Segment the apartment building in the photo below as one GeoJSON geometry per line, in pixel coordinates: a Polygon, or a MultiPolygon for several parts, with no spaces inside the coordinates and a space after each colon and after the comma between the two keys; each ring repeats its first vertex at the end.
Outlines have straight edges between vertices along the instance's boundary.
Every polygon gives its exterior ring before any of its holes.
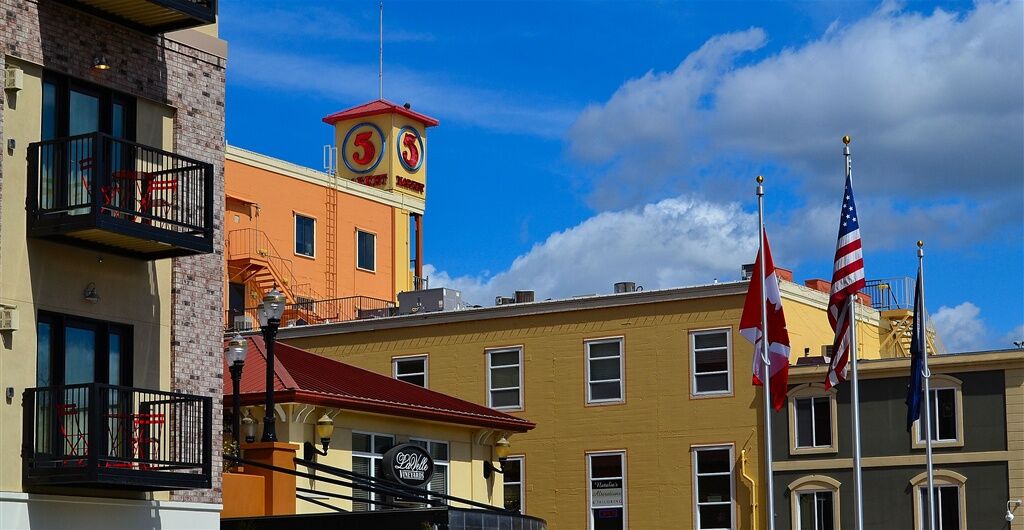
{"type": "Polygon", "coordinates": [[[0,69],[3,73],[0,188],[0,382],[5,394],[0,417],[0,528],[215,528],[219,526],[221,415],[222,336],[218,328],[203,325],[220,319],[224,263],[215,250],[222,247],[225,43],[217,37],[216,0],[145,0],[101,1],[1,0],[0,5],[0,69]]]}

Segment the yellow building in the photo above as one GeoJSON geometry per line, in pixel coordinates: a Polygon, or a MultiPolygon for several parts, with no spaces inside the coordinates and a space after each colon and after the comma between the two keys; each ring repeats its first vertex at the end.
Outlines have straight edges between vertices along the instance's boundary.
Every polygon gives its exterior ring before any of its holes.
{"type": "MultiPolygon", "coordinates": [[[[512,450],[522,467],[525,512],[546,519],[552,529],[751,528],[765,524],[757,504],[762,479],[760,422],[762,401],[751,383],[752,345],[739,337],[738,326],[748,282],[734,282],[655,291],[633,292],[403,316],[365,321],[281,329],[280,340],[312,352],[381,373],[401,377],[414,372],[426,387],[535,421],[538,428],[517,437],[512,450]]],[[[781,287],[794,358],[806,351],[818,355],[834,338],[825,314],[828,295],[820,290],[783,281],[781,287]]],[[[862,356],[878,357],[886,326],[878,311],[865,306],[859,312],[858,339],[862,356]]]]}
{"type": "MultiPolygon", "coordinates": [[[[279,442],[304,446],[307,442],[322,454],[310,453],[317,463],[381,479],[384,454],[395,445],[413,443],[428,451],[433,461],[433,473],[424,487],[428,491],[499,507],[505,504],[502,474],[485,471],[485,467],[498,465],[494,445],[503,439],[514,446],[521,435],[535,426],[529,421],[488,408],[278,343],[275,349],[275,398],[277,405],[277,434],[279,442]],[[315,426],[329,418],[335,428],[324,453],[315,426]]],[[[298,502],[293,487],[290,499],[278,499],[293,503],[295,514],[330,511],[323,504],[354,512],[416,506],[386,499],[382,495],[326,482],[322,473],[321,479],[297,478],[298,502]]],[[[241,381],[239,397],[247,418],[264,418],[266,347],[262,337],[250,337],[241,381]]],[[[246,482],[228,480],[225,489],[225,517],[263,514],[240,511],[245,499],[255,495],[246,482]]],[[[225,378],[225,404],[230,412],[232,382],[225,378]]],[[[259,438],[261,421],[254,423],[252,438],[259,438]]],[[[300,464],[297,471],[309,472],[300,464]]]]}

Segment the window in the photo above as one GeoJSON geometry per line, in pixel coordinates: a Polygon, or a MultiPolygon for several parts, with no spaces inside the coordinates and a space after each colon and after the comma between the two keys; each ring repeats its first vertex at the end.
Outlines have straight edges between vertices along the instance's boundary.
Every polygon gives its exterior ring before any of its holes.
{"type": "Polygon", "coordinates": [[[840,483],[831,477],[824,475],[813,475],[798,479],[789,485],[793,525],[795,530],[839,530],[840,523],[839,500],[839,491],[840,483]]]}
{"type": "Polygon", "coordinates": [[[610,452],[608,453],[591,453],[587,454],[588,481],[589,530],[624,530],[626,526],[626,487],[625,452],[610,452]]]}
{"type": "MultiPolygon", "coordinates": [[[[961,381],[953,377],[942,374],[933,374],[931,378],[931,387],[929,393],[930,419],[933,445],[959,447],[963,445],[963,431],[961,381]]],[[[912,447],[922,449],[925,445],[925,429],[920,420],[915,422],[912,447]]],[[[927,417],[926,404],[922,402],[921,411],[922,418],[927,417]]]]}
{"type": "Polygon", "coordinates": [[[701,447],[693,449],[695,511],[695,528],[699,530],[720,529],[733,529],[734,508],[733,503],[733,459],[731,446],[722,446],[718,447],[701,447]]]}
{"type": "Polygon", "coordinates": [[[726,329],[722,330],[698,331],[690,333],[691,351],[691,370],[693,374],[691,384],[691,394],[695,396],[731,394],[731,385],[730,332],[726,329]]]}
{"type": "Polygon", "coordinates": [[[399,357],[393,358],[393,377],[399,380],[414,384],[426,388],[427,386],[427,356],[423,355],[422,356],[404,357],[399,357]]]}
{"type": "MultiPolygon", "coordinates": [[[[934,470],[933,513],[935,524],[935,530],[962,530],[966,528],[966,501],[964,493],[964,485],[967,478],[955,472],[946,470],[934,470]]],[[[915,491],[915,510],[914,517],[916,530],[924,530],[928,528],[928,498],[927,473],[923,472],[912,478],[910,482],[915,491]]]]}
{"type": "Polygon", "coordinates": [[[434,461],[434,471],[429,483],[426,485],[426,489],[431,492],[443,494],[448,494],[449,462],[449,444],[445,442],[416,439],[410,439],[410,443],[417,445],[428,451],[434,461]]]}
{"type": "Polygon", "coordinates": [[[522,348],[511,348],[509,349],[491,350],[487,351],[488,379],[488,406],[497,409],[522,409],[522,348]]]}
{"type": "Polygon", "coordinates": [[[834,390],[826,391],[823,384],[814,383],[796,386],[789,390],[789,396],[790,454],[836,453],[837,449],[836,402],[834,390]]]}
{"type": "MultiPolygon", "coordinates": [[[[382,455],[396,443],[392,435],[352,432],[352,472],[375,477],[383,476],[383,464],[382,455]]],[[[376,504],[368,502],[353,501],[353,511],[363,511],[380,509],[376,504]]],[[[357,499],[371,500],[371,493],[365,490],[353,488],[352,496],[357,499]]],[[[385,502],[384,495],[373,493],[372,501],[385,502]]]]}
{"type": "Polygon", "coordinates": [[[124,325],[68,315],[40,312],[37,325],[37,385],[42,387],[91,383],[95,382],[115,385],[132,386],[132,327],[124,325]]]}
{"type": "Polygon", "coordinates": [[[623,338],[587,341],[585,344],[587,353],[587,403],[615,403],[624,401],[624,395],[623,374],[624,370],[623,357],[623,338]]]}
{"type": "Polygon", "coordinates": [[[524,479],[524,461],[525,457],[521,456],[507,458],[505,462],[501,465],[503,472],[503,482],[504,504],[505,509],[521,513],[523,513],[525,505],[524,501],[525,497],[524,479]]]}
{"type": "Polygon", "coordinates": [[[372,233],[366,232],[361,230],[357,230],[357,268],[367,271],[374,272],[376,260],[376,235],[372,233]]]}
{"type": "Polygon", "coordinates": [[[315,257],[315,219],[298,214],[294,214],[295,232],[295,254],[310,257],[315,257]]]}

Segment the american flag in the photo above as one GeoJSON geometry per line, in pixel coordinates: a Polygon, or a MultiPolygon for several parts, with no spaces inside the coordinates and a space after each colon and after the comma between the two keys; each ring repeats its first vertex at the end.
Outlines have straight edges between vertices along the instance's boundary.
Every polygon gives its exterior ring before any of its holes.
{"type": "Polygon", "coordinates": [[[846,177],[844,197],[840,219],[828,311],[829,322],[835,333],[832,351],[832,356],[825,384],[826,389],[848,379],[851,344],[851,336],[850,305],[847,300],[865,287],[865,281],[859,225],[852,188],[851,177],[846,177]]]}

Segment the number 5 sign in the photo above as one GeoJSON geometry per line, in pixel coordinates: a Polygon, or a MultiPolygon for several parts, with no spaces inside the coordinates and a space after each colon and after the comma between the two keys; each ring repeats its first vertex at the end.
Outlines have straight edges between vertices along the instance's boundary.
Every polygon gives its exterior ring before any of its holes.
{"type": "Polygon", "coordinates": [[[355,173],[367,173],[372,171],[380,164],[385,148],[385,141],[383,133],[380,128],[370,122],[363,122],[352,127],[346,135],[342,147],[342,159],[348,169],[355,173]]]}
{"type": "Polygon", "coordinates": [[[411,172],[417,171],[421,166],[423,162],[423,141],[417,130],[407,126],[400,129],[397,137],[396,146],[400,162],[405,169],[411,172]]]}

